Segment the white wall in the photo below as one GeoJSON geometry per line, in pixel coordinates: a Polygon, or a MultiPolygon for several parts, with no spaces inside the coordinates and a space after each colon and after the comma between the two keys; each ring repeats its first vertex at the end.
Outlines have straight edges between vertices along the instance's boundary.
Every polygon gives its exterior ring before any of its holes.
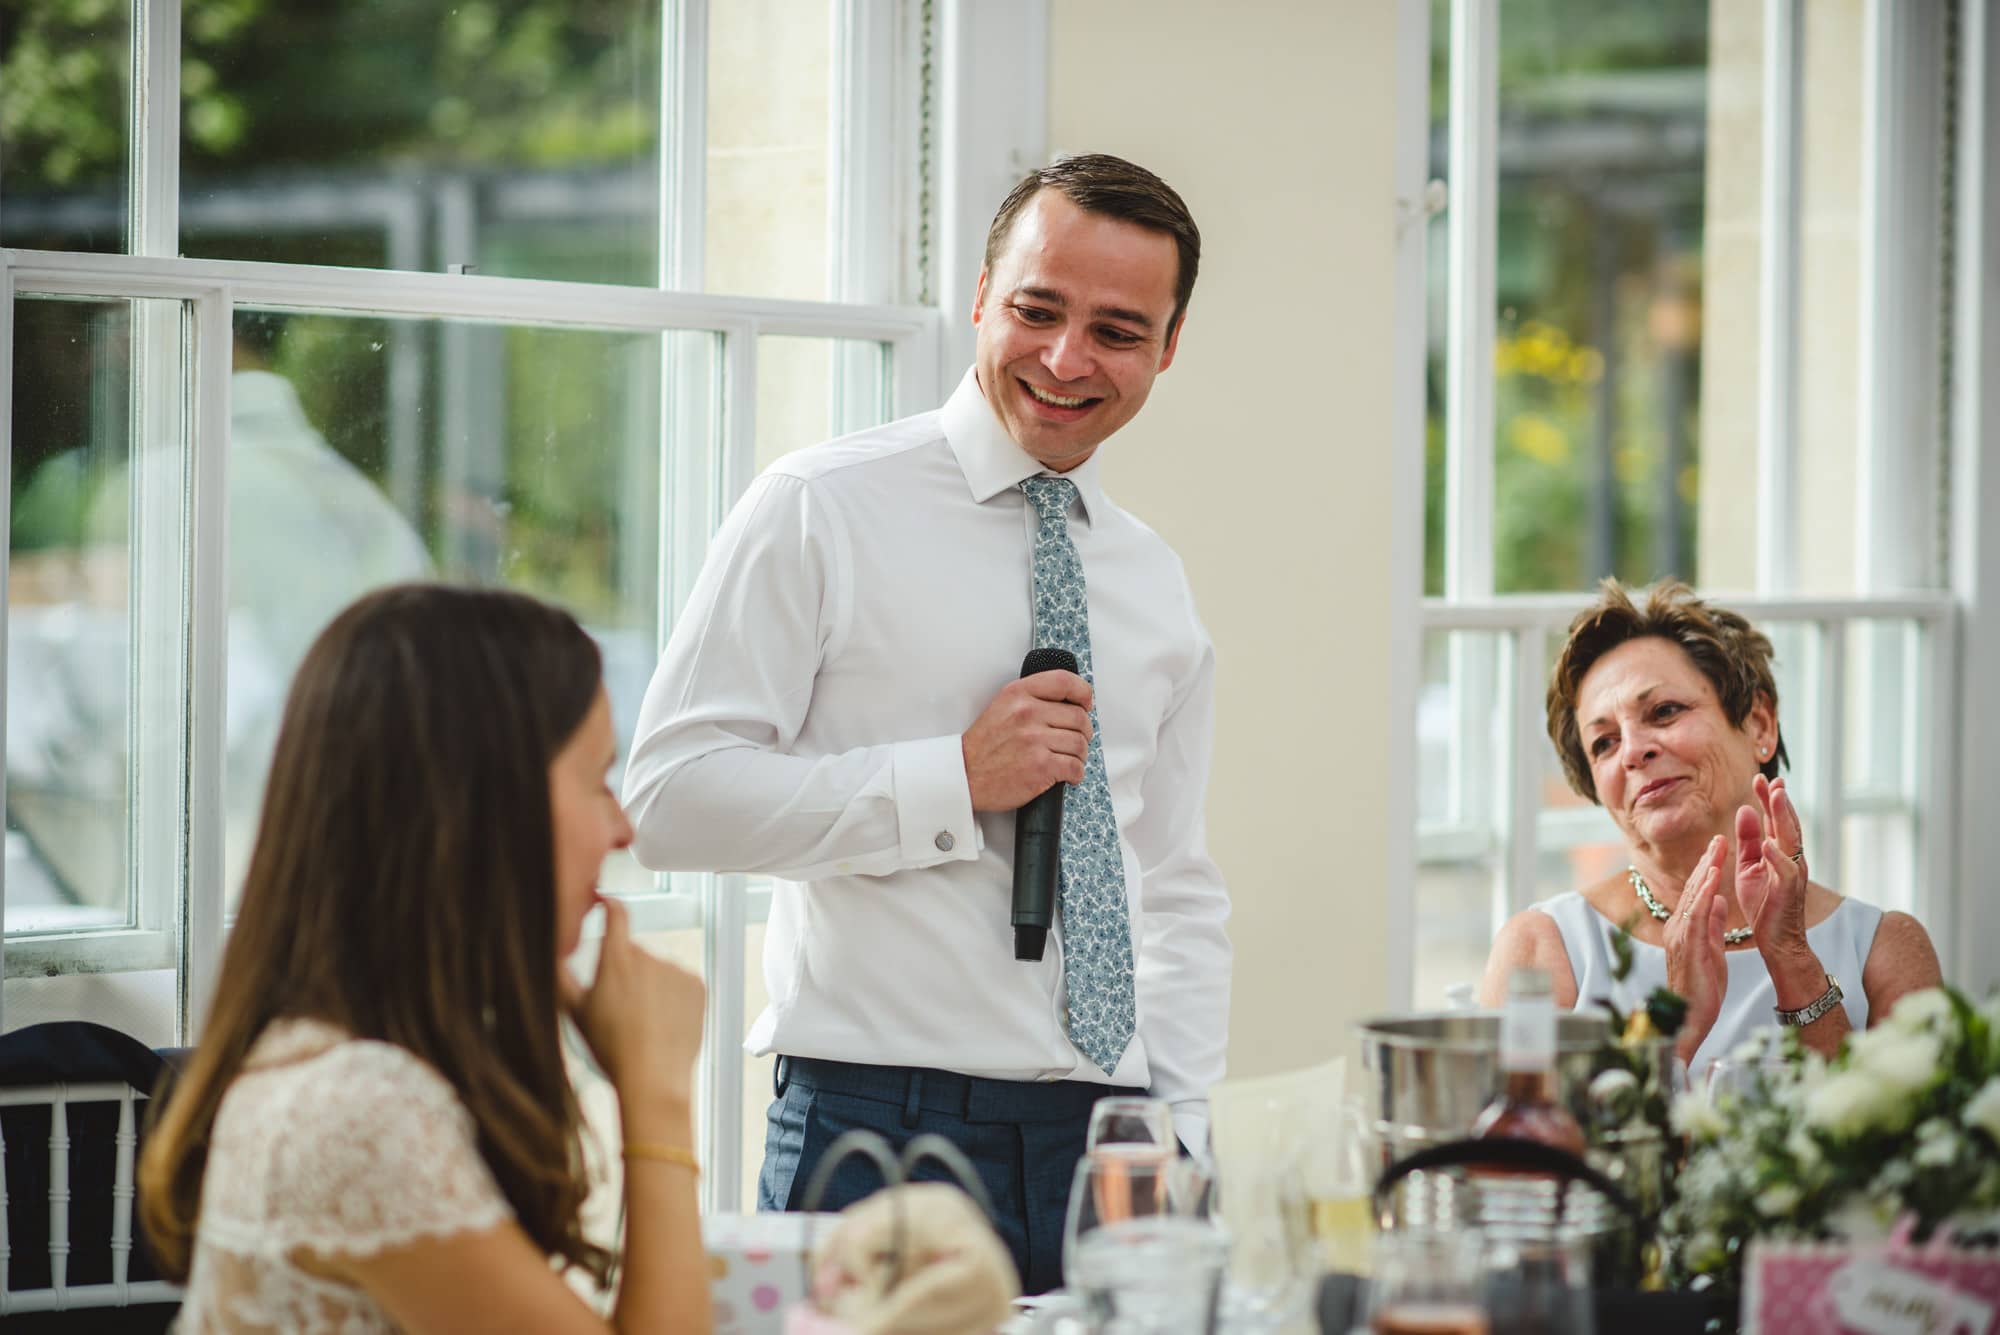
{"type": "Polygon", "coordinates": [[[1151,167],[1183,194],[1203,231],[1203,265],[1178,356],[1141,416],[1106,447],[1106,484],[1113,495],[1160,531],[1182,554],[1219,654],[1218,737],[1209,804],[1211,847],[1234,893],[1235,972],[1230,1057],[1232,1074],[1259,1074],[1353,1048],[1351,1022],[1388,1004],[1391,974],[1388,887],[1402,876],[1392,865],[1391,741],[1391,473],[1397,4],[1392,0],[1323,4],[1244,0],[1223,9],[1203,0],[1054,0],[1050,7],[1050,146],[1055,152],[1110,151],[1151,167]]]}

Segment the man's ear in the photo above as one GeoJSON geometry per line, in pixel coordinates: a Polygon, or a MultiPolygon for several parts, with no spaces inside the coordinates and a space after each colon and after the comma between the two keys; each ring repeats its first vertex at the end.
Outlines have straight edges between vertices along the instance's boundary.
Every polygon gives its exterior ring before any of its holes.
{"type": "Polygon", "coordinates": [[[1156,369],[1156,373],[1165,371],[1171,366],[1177,352],[1178,339],[1185,323],[1185,310],[1175,321],[1165,343],[1160,360],[1156,369]]]}
{"type": "Polygon", "coordinates": [[[978,275],[973,308],[971,314],[971,322],[975,328],[981,324],[984,302],[984,293],[988,278],[988,270],[983,264],[978,275]]]}

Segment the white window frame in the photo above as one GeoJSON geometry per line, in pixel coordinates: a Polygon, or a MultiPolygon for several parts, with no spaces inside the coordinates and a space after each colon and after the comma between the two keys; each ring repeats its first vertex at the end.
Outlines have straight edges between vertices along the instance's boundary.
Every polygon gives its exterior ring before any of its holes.
{"type": "Polygon", "coordinates": [[[1955,921],[1955,945],[1944,945],[1946,976],[1978,995],[2000,984],[2000,916],[1988,902],[1995,868],[2000,868],[2000,822],[1992,818],[1992,794],[2000,791],[2000,702],[1993,699],[1993,684],[2000,681],[2000,483],[2000,18],[1981,0],[1959,0],[1959,86],[1956,118],[1959,137],[1955,176],[1956,218],[1952,385],[1951,586],[1960,603],[1961,618],[1956,766],[1952,774],[1953,797],[1962,813],[1956,859],[1960,909],[1955,921]]]}
{"type": "MultiPolygon", "coordinates": [[[[1830,832],[1814,844],[1815,875],[1839,883],[1841,815],[1894,799],[1841,785],[1842,759],[1851,747],[1894,746],[1920,832],[1913,909],[1945,953],[1946,976],[1980,987],[2000,976],[2000,924],[1977,912],[1955,869],[2000,865],[2000,839],[1970,797],[2000,782],[2000,710],[1977,700],[1976,682],[2000,680],[2000,542],[1977,538],[1979,517],[2000,515],[2000,468],[1980,458],[1996,432],[1997,343],[1996,175],[1995,23],[1978,0],[1960,0],[1956,287],[1947,295],[1931,284],[1943,222],[1934,199],[1944,126],[1928,104],[1950,15],[1944,6],[1869,5],[1862,301],[1886,328],[1862,347],[1861,544],[1867,566],[1862,597],[1833,600],[1796,597],[1797,286],[1801,0],[1765,0],[1764,224],[1767,239],[1760,297],[1758,588],[1716,597],[1761,622],[1810,624],[1822,647],[1806,709],[1790,712],[1787,732],[1815,756],[1804,809],[1810,824],[1830,832]],[[1863,718],[1859,736],[1847,735],[1845,629],[1881,617],[1919,626],[1920,661],[1904,665],[1907,697],[1863,718]],[[1943,412],[1951,412],[1952,549],[1948,562],[1922,559],[1937,548],[1937,446],[1943,412]],[[1950,317],[1953,400],[1939,394],[1944,369],[1924,338],[1950,317]]],[[[1492,398],[1500,5],[1487,0],[1452,2],[1445,592],[1396,629],[1399,743],[1392,775],[1413,850],[1392,849],[1402,881],[1392,899],[1391,942],[1401,966],[1392,983],[1391,1004],[1433,1006],[1441,999],[1412,996],[1418,864],[1504,856],[1492,903],[1493,928],[1528,902],[1538,851],[1602,838],[1610,823],[1599,813],[1540,813],[1543,637],[1559,634],[1589,595],[1496,596],[1493,589],[1492,398]],[[1456,733],[1449,823],[1417,829],[1416,697],[1424,633],[1457,630],[1496,631],[1510,648],[1499,656],[1474,643],[1453,646],[1456,733]],[[1501,755],[1486,754],[1493,699],[1504,699],[1501,755]]],[[[1421,222],[1429,107],[1428,5],[1404,0],[1401,62],[1399,196],[1404,223],[1421,222]]],[[[1416,538],[1398,543],[1398,588],[1420,588],[1423,574],[1422,318],[1399,350],[1399,387],[1409,409],[1399,420],[1399,512],[1416,538]]],[[[1405,227],[1398,309],[1427,309],[1421,224],[1405,227]]]]}
{"type": "MultiPolygon", "coordinates": [[[[934,408],[971,360],[965,320],[987,220],[1011,181],[1043,156],[1047,0],[1001,14],[972,0],[842,0],[832,9],[836,35],[834,161],[841,177],[830,198],[834,300],[819,303],[702,293],[708,0],[663,0],[662,205],[659,287],[179,258],[179,6],[176,0],[134,0],[134,96],[131,255],[0,250],[0,367],[11,368],[14,299],[53,295],[176,300],[192,313],[187,389],[193,396],[188,507],[185,729],[181,801],[145,796],[132,819],[167,856],[146,865],[170,868],[134,930],[0,938],[0,971],[9,977],[176,967],[179,979],[178,1037],[197,1043],[224,936],[221,810],[226,613],[225,524],[230,325],[238,308],[274,308],[622,332],[705,332],[719,339],[721,429],[706,436],[714,448],[669,450],[662,476],[660,629],[663,641],[704,557],[709,536],[755,473],[757,344],[770,335],[846,340],[835,397],[877,382],[884,360],[858,344],[883,346],[894,416],[934,408]],[[920,161],[911,142],[925,116],[935,128],[931,161],[920,161]]],[[[670,892],[634,898],[634,925],[645,931],[703,929],[709,1008],[702,1072],[704,1208],[741,1209],[742,1127],[747,929],[768,917],[770,895],[736,874],[663,877],[670,892]]],[[[11,370],[0,372],[0,482],[11,466],[11,370]]],[[[669,349],[662,394],[685,372],[669,349]]],[[[4,652],[5,582],[0,577],[0,652],[4,652]]],[[[662,421],[662,449],[675,439],[675,422],[662,421]]]]}

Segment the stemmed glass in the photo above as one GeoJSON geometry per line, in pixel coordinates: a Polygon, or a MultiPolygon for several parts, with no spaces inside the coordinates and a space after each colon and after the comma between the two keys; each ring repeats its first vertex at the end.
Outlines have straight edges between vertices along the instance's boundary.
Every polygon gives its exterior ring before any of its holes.
{"type": "Polygon", "coordinates": [[[1086,1135],[1086,1150],[1093,1151],[1106,1146],[1137,1145],[1151,1147],[1170,1156],[1178,1151],[1172,1124],[1170,1105],[1163,1099],[1133,1096],[1100,1099],[1093,1105],[1086,1135]]]}
{"type": "Polygon", "coordinates": [[[1073,1181],[1064,1236],[1065,1284],[1084,1301],[1093,1323],[1104,1331],[1135,1335],[1203,1335],[1212,1327],[1218,1287],[1226,1255],[1226,1241],[1210,1221],[1174,1212],[1173,1201],[1177,1165],[1154,1148],[1151,1159],[1102,1152],[1102,1146],[1081,1158],[1073,1181]]]}
{"type": "Polygon", "coordinates": [[[1313,1293],[1320,1268],[1313,1244],[1312,1208],[1297,1152],[1210,1172],[1205,1193],[1195,1198],[1227,1242],[1227,1265],[1222,1292],[1223,1329],[1244,1334],[1275,1330],[1303,1312],[1313,1293]]]}
{"type": "Polygon", "coordinates": [[[1485,1247],[1483,1235],[1475,1229],[1447,1232],[1405,1231],[1385,1233],[1377,1237],[1369,1305],[1369,1329],[1375,1335],[1491,1335],[1492,1323],[1486,1297],[1485,1247]]]}
{"type": "Polygon", "coordinates": [[[1381,1169],[1379,1142],[1361,1099],[1349,1097],[1337,1104],[1327,1134],[1311,1139],[1303,1155],[1303,1179],[1310,1208],[1310,1225],[1325,1267],[1336,1272],[1367,1275],[1376,1223],[1373,1190],[1381,1169]]]}
{"type": "Polygon", "coordinates": [[[1486,1256],[1487,1296],[1494,1335],[1596,1335],[1591,1293],[1591,1255],[1589,1238],[1583,1234],[1560,1233],[1492,1243],[1486,1256]]]}
{"type": "Polygon", "coordinates": [[[1743,1102],[1761,1097],[1786,1071],[1788,1064],[1782,1056],[1740,1057],[1720,1057],[1711,1064],[1706,1075],[1708,1096],[1712,1102],[1727,1098],[1743,1102]]]}

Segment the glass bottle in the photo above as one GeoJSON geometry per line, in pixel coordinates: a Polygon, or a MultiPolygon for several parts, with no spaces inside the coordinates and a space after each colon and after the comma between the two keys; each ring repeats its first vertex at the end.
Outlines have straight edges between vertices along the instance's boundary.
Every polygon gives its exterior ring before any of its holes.
{"type": "Polygon", "coordinates": [[[1470,1133],[1474,1139],[1509,1138],[1531,1140],[1583,1155],[1585,1144],[1580,1124],[1559,1097],[1556,1064],[1557,1020],[1550,973],[1544,969],[1518,968],[1510,974],[1500,1031],[1499,1062],[1502,1077],[1499,1092],[1476,1119],[1470,1133]]]}

